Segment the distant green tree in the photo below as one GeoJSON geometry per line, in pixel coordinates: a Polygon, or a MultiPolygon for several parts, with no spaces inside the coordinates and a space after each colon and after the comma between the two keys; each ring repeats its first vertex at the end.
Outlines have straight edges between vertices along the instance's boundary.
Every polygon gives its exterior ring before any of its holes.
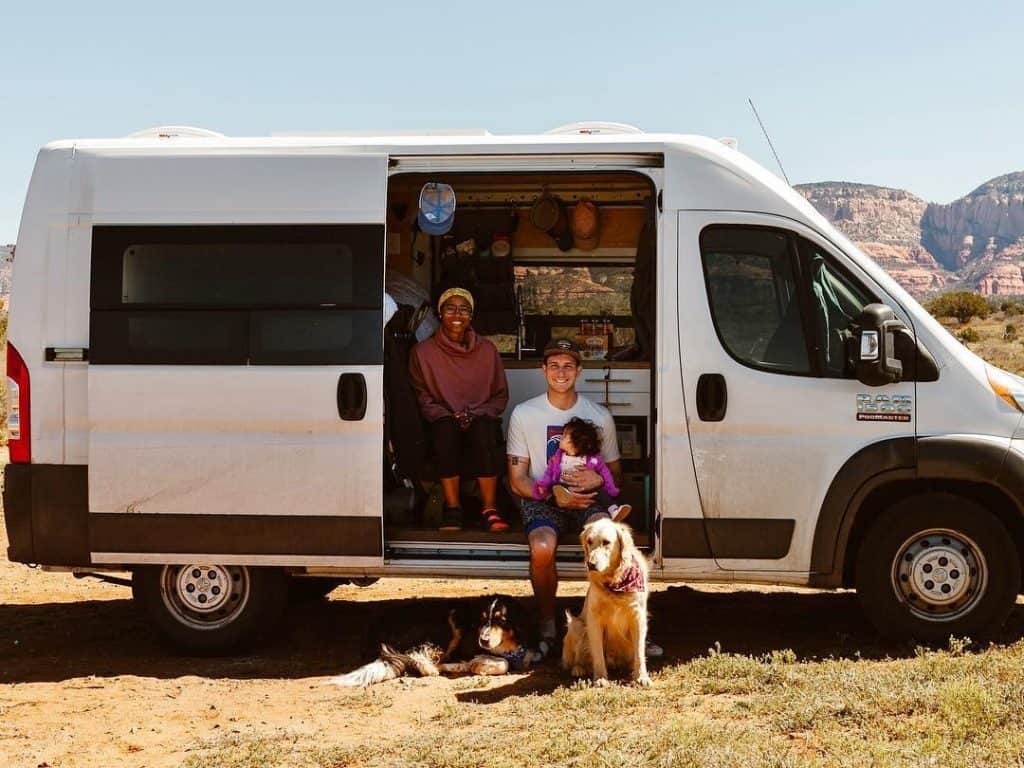
{"type": "Polygon", "coordinates": [[[965,323],[974,317],[985,318],[990,314],[991,306],[985,298],[978,294],[967,291],[957,291],[941,295],[929,302],[926,308],[934,317],[956,317],[960,323],[965,323]]]}
{"type": "Polygon", "coordinates": [[[1003,339],[1007,341],[1013,341],[1017,339],[1018,334],[1018,330],[1016,324],[1012,323],[1008,323],[1005,327],[1003,339]]]}

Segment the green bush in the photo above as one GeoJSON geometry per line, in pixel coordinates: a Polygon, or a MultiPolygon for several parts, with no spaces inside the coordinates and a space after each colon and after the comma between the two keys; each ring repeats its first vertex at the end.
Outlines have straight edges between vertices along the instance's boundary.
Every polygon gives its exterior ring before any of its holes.
{"type": "Polygon", "coordinates": [[[956,332],[955,337],[965,344],[972,343],[980,341],[980,336],[975,328],[967,327],[956,332]]]}
{"type": "Polygon", "coordinates": [[[962,323],[967,322],[974,317],[985,318],[990,314],[991,306],[985,298],[978,294],[967,291],[959,291],[941,295],[929,302],[926,308],[934,317],[955,317],[962,323]]]}
{"type": "Polygon", "coordinates": [[[1018,301],[1002,301],[999,305],[999,310],[1008,315],[1018,315],[1024,313],[1024,304],[1018,301]]]}
{"type": "Polygon", "coordinates": [[[1017,327],[1014,323],[1010,323],[1005,326],[1005,329],[1003,335],[1003,339],[1006,341],[1012,341],[1016,340],[1018,335],[1018,331],[1017,327]]]}

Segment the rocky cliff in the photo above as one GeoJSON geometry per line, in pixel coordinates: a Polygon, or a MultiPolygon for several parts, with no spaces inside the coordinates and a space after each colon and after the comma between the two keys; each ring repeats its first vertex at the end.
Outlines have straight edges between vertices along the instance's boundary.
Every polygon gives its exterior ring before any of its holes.
{"type": "Polygon", "coordinates": [[[871,256],[911,292],[921,294],[941,291],[956,278],[942,267],[922,243],[921,221],[928,207],[925,201],[903,190],[870,185],[839,182],[823,182],[814,184],[799,185],[797,189],[827,218],[871,256]]]}
{"type": "Polygon", "coordinates": [[[986,295],[1024,295],[1024,171],[992,179],[965,196],[948,204],[928,203],[904,190],[840,182],[824,182],[796,187],[816,208],[877,261],[911,292],[919,295],[957,288],[976,290],[986,295]]]}

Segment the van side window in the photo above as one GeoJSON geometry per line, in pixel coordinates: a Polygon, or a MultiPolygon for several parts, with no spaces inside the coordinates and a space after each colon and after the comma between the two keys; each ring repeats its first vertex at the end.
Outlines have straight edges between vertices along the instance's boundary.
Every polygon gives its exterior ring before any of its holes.
{"type": "Polygon", "coordinates": [[[779,230],[757,227],[712,226],[701,232],[700,245],[712,318],[721,342],[730,355],[746,365],[774,372],[806,375],[812,373],[802,311],[794,269],[795,257],[790,238],[779,230]]]}
{"type": "Polygon", "coordinates": [[[875,300],[829,260],[823,250],[813,243],[802,238],[798,239],[811,297],[812,314],[814,325],[817,364],[823,376],[838,378],[855,378],[855,373],[847,363],[846,332],[863,307],[875,300]]]}
{"type": "Polygon", "coordinates": [[[91,274],[90,361],[94,363],[173,364],[376,364],[382,363],[383,227],[375,225],[248,226],[98,226],[93,229],[91,274]]]}

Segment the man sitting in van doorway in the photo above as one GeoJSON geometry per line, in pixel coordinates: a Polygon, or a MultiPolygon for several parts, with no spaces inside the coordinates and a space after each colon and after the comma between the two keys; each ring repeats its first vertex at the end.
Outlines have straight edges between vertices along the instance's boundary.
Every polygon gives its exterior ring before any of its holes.
{"type": "MultiPolygon", "coordinates": [[[[602,434],[601,455],[617,484],[621,484],[621,464],[614,421],[609,411],[576,392],[576,380],[582,368],[579,347],[569,339],[554,339],[545,346],[542,366],[547,386],[546,392],[515,407],[510,418],[507,441],[509,483],[513,493],[522,498],[522,514],[530,551],[530,577],[538,605],[542,651],[550,651],[556,636],[555,614],[558,579],[555,558],[559,534],[578,533],[586,523],[609,515],[607,508],[597,503],[597,491],[605,482],[596,471],[587,468],[563,474],[562,481],[572,493],[565,502],[537,501],[533,495],[534,483],[543,477],[548,462],[559,446],[563,426],[574,416],[596,423],[602,434]]],[[[648,656],[660,656],[661,649],[649,643],[648,656]]]]}

